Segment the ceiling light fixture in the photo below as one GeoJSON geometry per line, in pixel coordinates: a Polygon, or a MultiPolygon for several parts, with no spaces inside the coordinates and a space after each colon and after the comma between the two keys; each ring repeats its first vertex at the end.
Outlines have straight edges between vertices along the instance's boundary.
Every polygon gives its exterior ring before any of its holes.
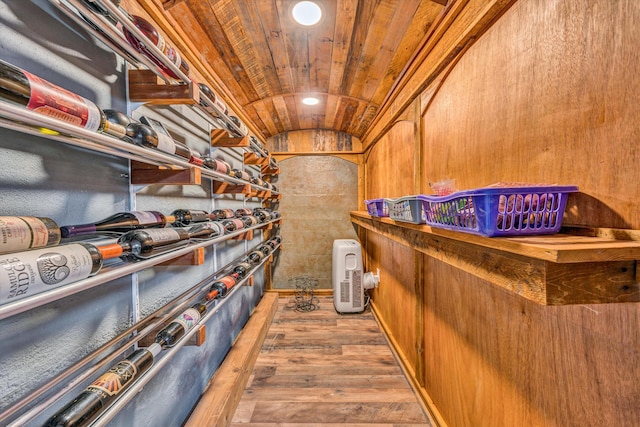
{"type": "Polygon", "coordinates": [[[292,15],[295,21],[304,26],[312,26],[316,24],[321,20],[322,16],[322,11],[319,5],[312,1],[301,1],[296,3],[291,10],[292,15]]]}
{"type": "Polygon", "coordinates": [[[319,99],[318,99],[314,97],[307,97],[302,100],[303,104],[313,106],[313,105],[317,105],[319,103],[319,99]]]}

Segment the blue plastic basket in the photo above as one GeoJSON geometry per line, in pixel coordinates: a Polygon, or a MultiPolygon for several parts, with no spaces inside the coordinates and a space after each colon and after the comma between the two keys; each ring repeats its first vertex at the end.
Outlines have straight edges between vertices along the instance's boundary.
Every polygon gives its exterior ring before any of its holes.
{"type": "Polygon", "coordinates": [[[488,188],[458,192],[445,196],[422,196],[425,221],[430,226],[489,236],[510,236],[544,234],[551,234],[559,231],[569,193],[579,191],[577,186],[530,186],[526,187],[510,187],[488,188]]]}
{"type": "Polygon", "coordinates": [[[425,213],[423,207],[423,203],[425,196],[421,195],[414,195],[393,199],[386,199],[388,205],[389,217],[392,219],[399,221],[417,224],[421,224],[425,223],[425,213]]]}
{"type": "Polygon", "coordinates": [[[369,215],[379,217],[389,217],[388,206],[384,198],[379,198],[377,199],[365,200],[365,202],[369,215]]]}

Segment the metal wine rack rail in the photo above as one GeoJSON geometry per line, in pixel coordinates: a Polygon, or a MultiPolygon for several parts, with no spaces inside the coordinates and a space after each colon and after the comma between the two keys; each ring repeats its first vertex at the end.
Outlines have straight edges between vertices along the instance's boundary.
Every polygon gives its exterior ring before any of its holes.
{"type": "Polygon", "coordinates": [[[103,153],[158,166],[165,166],[178,167],[186,170],[196,168],[200,169],[202,176],[208,177],[214,180],[239,185],[248,185],[261,191],[269,191],[273,193],[278,193],[265,187],[202,167],[192,164],[181,158],[164,152],[132,144],[108,135],[87,130],[0,100],[0,126],[28,134],[34,135],[103,153]]]}
{"type": "MultiPolygon", "coordinates": [[[[81,0],[49,0],[52,4],[69,17],[77,24],[118,53],[132,65],[139,69],[143,65],[168,84],[173,84],[160,70],[156,65],[140,52],[131,47],[120,30],[105,17],[87,7],[81,0]]],[[[119,23],[141,41],[149,51],[178,77],[180,82],[189,85],[195,83],[186,75],[135,26],[124,11],[109,1],[102,2],[97,0],[91,0],[107,9],[112,16],[117,19],[119,23]]],[[[230,128],[239,134],[244,135],[240,128],[204,94],[200,93],[201,98],[218,113],[219,117],[213,116],[196,102],[195,106],[219,126],[230,128]]],[[[262,157],[268,157],[268,155],[261,147],[250,141],[251,149],[262,157]]],[[[270,158],[270,166],[277,168],[274,162],[270,158]]]]}
{"type": "Polygon", "coordinates": [[[252,227],[246,228],[215,238],[198,242],[189,242],[186,246],[155,257],[135,262],[128,262],[105,266],[99,273],[94,276],[57,288],[47,291],[10,303],[0,306],[0,320],[26,311],[111,281],[179,257],[188,254],[198,248],[210,246],[243,234],[249,231],[263,228],[272,223],[279,222],[279,218],[252,227]]]}
{"type": "MultiPolygon", "coordinates": [[[[6,423],[7,427],[19,427],[33,420],[44,410],[62,398],[89,378],[124,355],[125,351],[181,313],[188,307],[199,300],[213,282],[229,272],[231,266],[246,259],[246,254],[231,262],[180,295],[160,309],[135,324],[61,373],[55,378],[23,398],[19,403],[0,413],[0,422],[6,423]],[[73,376],[73,378],[64,388],[48,396],[50,389],[73,376]],[[26,411],[22,411],[28,403],[38,402],[26,411]],[[102,355],[115,347],[110,354],[95,362],[102,355]]],[[[244,278],[236,283],[235,285],[223,299],[216,299],[207,304],[207,312],[175,345],[162,351],[149,369],[137,378],[133,384],[119,395],[116,401],[108,408],[92,423],[92,427],[106,426],[117,414],[172,358],[198,331],[198,326],[204,324],[228,301],[230,296],[237,292],[271,257],[282,245],[278,244],[263,260],[246,273],[244,278]]]]}

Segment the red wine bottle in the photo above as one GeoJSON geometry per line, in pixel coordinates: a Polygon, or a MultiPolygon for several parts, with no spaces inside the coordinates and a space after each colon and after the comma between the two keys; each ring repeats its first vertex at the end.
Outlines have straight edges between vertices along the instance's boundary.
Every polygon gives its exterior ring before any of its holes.
{"type": "Polygon", "coordinates": [[[207,310],[206,304],[199,303],[186,310],[179,316],[172,320],[170,324],[165,327],[156,335],[155,342],[164,348],[173,347],[177,342],[181,338],[198,323],[207,310]]]}
{"type": "Polygon", "coordinates": [[[281,237],[278,235],[277,235],[267,241],[266,244],[267,245],[273,250],[281,243],[281,237]]]}
{"type": "Polygon", "coordinates": [[[215,117],[221,118],[222,116],[227,114],[228,110],[227,106],[220,98],[210,87],[203,83],[199,83],[198,85],[201,92],[209,100],[214,104],[215,108],[210,105],[204,97],[200,97],[199,104],[204,107],[204,109],[215,117]]]}
{"type": "Polygon", "coordinates": [[[191,225],[193,223],[206,222],[210,220],[209,213],[203,210],[196,210],[178,209],[173,211],[171,215],[175,218],[174,225],[176,226],[183,227],[191,225]]]}
{"type": "Polygon", "coordinates": [[[124,233],[136,229],[165,227],[167,223],[171,223],[175,221],[174,216],[166,216],[159,212],[155,211],[133,211],[131,212],[123,212],[117,213],[94,223],[75,225],[69,225],[61,227],[61,231],[62,237],[67,238],[82,235],[90,235],[108,232],[124,233]]]}
{"type": "Polygon", "coordinates": [[[96,246],[86,243],[67,244],[54,247],[0,255],[0,305],[11,302],[78,281],[97,274],[103,265],[103,258],[96,246]]]}
{"type": "Polygon", "coordinates": [[[45,427],[55,427],[88,426],[94,420],[126,389],[143,373],[151,367],[156,356],[161,352],[162,348],[159,344],[155,343],[146,348],[142,348],[135,351],[127,358],[119,362],[97,379],[72,401],[60,410],[45,423],[45,427]]]}
{"type": "Polygon", "coordinates": [[[0,60],[0,100],[19,105],[27,109],[88,130],[105,133],[120,138],[125,135],[124,129],[120,126],[109,122],[101,109],[91,101],[60,87],[4,61],[0,60]]]}
{"type": "MultiPolygon", "coordinates": [[[[178,51],[167,44],[162,36],[150,22],[139,16],[131,15],[132,22],[158,49],[188,77],[189,75],[189,65],[183,60],[178,51]]],[[[127,40],[132,47],[143,54],[156,65],[164,75],[173,79],[179,79],[178,75],[170,69],[147,47],[145,43],[140,40],[125,27],[123,27],[123,32],[127,40]]]]}
{"type": "Polygon", "coordinates": [[[234,218],[235,214],[235,212],[231,209],[217,209],[213,211],[212,211],[210,215],[210,219],[217,221],[227,219],[234,218]]]}
{"type": "Polygon", "coordinates": [[[239,279],[240,279],[239,274],[235,272],[229,275],[228,275],[216,280],[211,286],[209,291],[206,296],[207,302],[216,298],[223,298],[236,284],[239,279]]]}
{"type": "Polygon", "coordinates": [[[0,216],[0,253],[12,252],[58,245],[61,238],[60,230],[56,222],[49,218],[43,217],[17,216],[0,216]]]}
{"type": "Polygon", "coordinates": [[[235,265],[233,271],[238,274],[238,275],[240,279],[245,278],[247,274],[253,267],[249,262],[244,262],[244,261],[235,265]]]}
{"type": "Polygon", "coordinates": [[[230,218],[232,219],[228,219],[221,221],[222,225],[224,226],[228,234],[229,233],[245,228],[245,224],[244,223],[241,219],[235,218],[230,218]]]}

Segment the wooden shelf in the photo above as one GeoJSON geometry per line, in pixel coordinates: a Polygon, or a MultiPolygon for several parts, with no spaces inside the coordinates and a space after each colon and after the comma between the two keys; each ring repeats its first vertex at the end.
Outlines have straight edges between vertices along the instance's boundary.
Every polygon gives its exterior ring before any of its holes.
{"type": "Polygon", "coordinates": [[[353,224],[391,239],[490,282],[539,304],[552,305],[635,302],[640,301],[640,289],[637,266],[640,255],[640,242],[563,234],[541,236],[489,238],[472,234],[395,221],[388,218],[371,217],[366,211],[353,211],[350,218],[353,224]]]}
{"type": "Polygon", "coordinates": [[[272,166],[268,164],[261,167],[261,174],[264,175],[278,175],[280,172],[280,168],[278,167],[275,168],[271,167],[272,166]]]}
{"type": "Polygon", "coordinates": [[[131,163],[131,183],[137,185],[201,185],[201,169],[197,167],[186,169],[169,166],[160,166],[152,165],[132,160],[131,163]]]}
{"type": "Polygon", "coordinates": [[[129,101],[160,105],[185,104],[197,104],[199,99],[199,90],[197,84],[191,82],[188,84],[178,84],[168,85],[153,72],[149,70],[137,69],[129,69],[129,101]]]}
{"type": "Polygon", "coordinates": [[[256,154],[257,153],[249,152],[245,152],[244,155],[244,164],[251,165],[268,165],[270,161],[271,156],[265,157],[261,157],[256,154]]]}
{"type": "Polygon", "coordinates": [[[212,129],[210,133],[210,140],[211,146],[216,147],[250,147],[250,142],[249,137],[231,137],[226,130],[222,129],[212,129]]]}
{"type": "Polygon", "coordinates": [[[213,190],[214,194],[238,194],[249,195],[251,191],[251,186],[249,183],[243,184],[231,184],[226,182],[214,181],[213,190]]]}

